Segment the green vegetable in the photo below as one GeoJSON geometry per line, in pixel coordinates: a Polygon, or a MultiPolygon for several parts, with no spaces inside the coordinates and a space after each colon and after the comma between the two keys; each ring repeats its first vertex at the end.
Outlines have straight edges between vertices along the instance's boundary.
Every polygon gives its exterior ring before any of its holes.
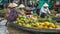
{"type": "Polygon", "coordinates": [[[2,12],[1,10],[0,14],[2,14],[2,15],[6,13],[7,10],[6,9],[2,9],[2,12]]]}

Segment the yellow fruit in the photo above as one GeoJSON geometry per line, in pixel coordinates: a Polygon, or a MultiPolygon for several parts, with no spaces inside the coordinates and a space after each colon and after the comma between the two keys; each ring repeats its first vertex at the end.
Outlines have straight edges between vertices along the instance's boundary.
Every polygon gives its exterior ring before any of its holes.
{"type": "Polygon", "coordinates": [[[31,18],[28,19],[30,20],[34,20],[32,16],[31,18]]]}
{"type": "Polygon", "coordinates": [[[45,22],[44,26],[45,25],[48,26],[49,24],[49,22],[45,22]]]}
{"type": "Polygon", "coordinates": [[[23,27],[24,26],[27,24],[23,23],[23,27]]]}
{"type": "Polygon", "coordinates": [[[24,21],[20,21],[23,23],[24,23],[24,21]]]}
{"type": "Polygon", "coordinates": [[[30,19],[35,20],[33,19],[37,19],[37,17],[30,17],[30,19]]]}
{"type": "Polygon", "coordinates": [[[20,22],[19,25],[22,25],[20,22]]]}
{"type": "Polygon", "coordinates": [[[43,29],[43,25],[39,25],[37,28],[39,29],[43,29]]]}
{"type": "Polygon", "coordinates": [[[60,26],[58,25],[56,25],[56,28],[60,28],[60,26]]]}
{"type": "Polygon", "coordinates": [[[49,26],[55,28],[55,25],[52,23],[50,23],[49,26]]]}
{"type": "Polygon", "coordinates": [[[49,26],[44,26],[44,29],[47,29],[48,27],[49,26]]]}
{"type": "Polygon", "coordinates": [[[33,23],[31,23],[31,25],[36,25],[33,23]]]}
{"type": "Polygon", "coordinates": [[[49,27],[49,29],[53,29],[53,27],[49,27]]]}
{"type": "Polygon", "coordinates": [[[19,20],[19,18],[16,19],[19,20]]]}
{"type": "Polygon", "coordinates": [[[39,23],[42,25],[44,25],[44,23],[39,23]]]}
{"type": "Polygon", "coordinates": [[[21,20],[16,21],[19,23],[20,21],[21,20]]]}
{"type": "Polygon", "coordinates": [[[31,25],[29,24],[24,25],[27,27],[31,27],[31,25]]]}
{"type": "Polygon", "coordinates": [[[39,25],[39,23],[36,23],[37,28],[39,25]]]}

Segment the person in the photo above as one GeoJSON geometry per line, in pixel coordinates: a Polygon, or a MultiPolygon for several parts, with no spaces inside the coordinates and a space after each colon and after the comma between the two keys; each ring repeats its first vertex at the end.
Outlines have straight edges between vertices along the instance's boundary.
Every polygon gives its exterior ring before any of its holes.
{"type": "Polygon", "coordinates": [[[22,4],[19,5],[19,10],[18,10],[21,15],[24,15],[25,11],[24,8],[26,7],[22,4]]]}
{"type": "Polygon", "coordinates": [[[50,10],[49,12],[48,4],[46,2],[41,9],[40,11],[40,15],[43,19],[44,18],[48,15],[46,14],[51,14],[50,10]]]}
{"type": "Polygon", "coordinates": [[[40,8],[37,7],[36,12],[36,13],[39,17],[40,8]]]}
{"type": "Polygon", "coordinates": [[[18,11],[17,12],[16,7],[19,6],[15,3],[10,3],[8,7],[10,7],[10,9],[8,9],[8,14],[10,14],[6,16],[8,16],[8,20],[12,22],[13,20],[14,22],[19,15],[20,15],[18,11]]]}

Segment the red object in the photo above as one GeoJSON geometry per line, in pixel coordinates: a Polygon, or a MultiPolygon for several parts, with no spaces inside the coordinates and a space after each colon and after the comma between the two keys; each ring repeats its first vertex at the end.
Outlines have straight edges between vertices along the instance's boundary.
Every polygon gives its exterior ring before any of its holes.
{"type": "Polygon", "coordinates": [[[58,6],[59,5],[54,5],[54,8],[57,8],[58,6]]]}
{"type": "Polygon", "coordinates": [[[56,5],[55,3],[54,8],[58,8],[60,5],[56,5]]]}
{"type": "Polygon", "coordinates": [[[33,13],[29,12],[25,12],[26,15],[31,15],[33,13]]]}

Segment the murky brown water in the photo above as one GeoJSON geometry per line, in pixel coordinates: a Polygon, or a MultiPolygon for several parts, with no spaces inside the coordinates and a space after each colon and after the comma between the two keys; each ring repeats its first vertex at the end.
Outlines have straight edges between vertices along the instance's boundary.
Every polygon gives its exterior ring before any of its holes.
{"type": "MultiPolygon", "coordinates": [[[[13,28],[13,27],[9,26],[9,24],[6,26],[5,25],[7,21],[6,19],[5,20],[0,21],[0,34],[30,34],[31,33],[25,32],[26,31],[18,30],[19,29],[13,28]]],[[[9,22],[8,22],[9,23],[9,22]]]]}
{"type": "Polygon", "coordinates": [[[20,30],[14,29],[16,28],[8,27],[8,30],[9,34],[31,34],[31,33],[20,30]]]}

